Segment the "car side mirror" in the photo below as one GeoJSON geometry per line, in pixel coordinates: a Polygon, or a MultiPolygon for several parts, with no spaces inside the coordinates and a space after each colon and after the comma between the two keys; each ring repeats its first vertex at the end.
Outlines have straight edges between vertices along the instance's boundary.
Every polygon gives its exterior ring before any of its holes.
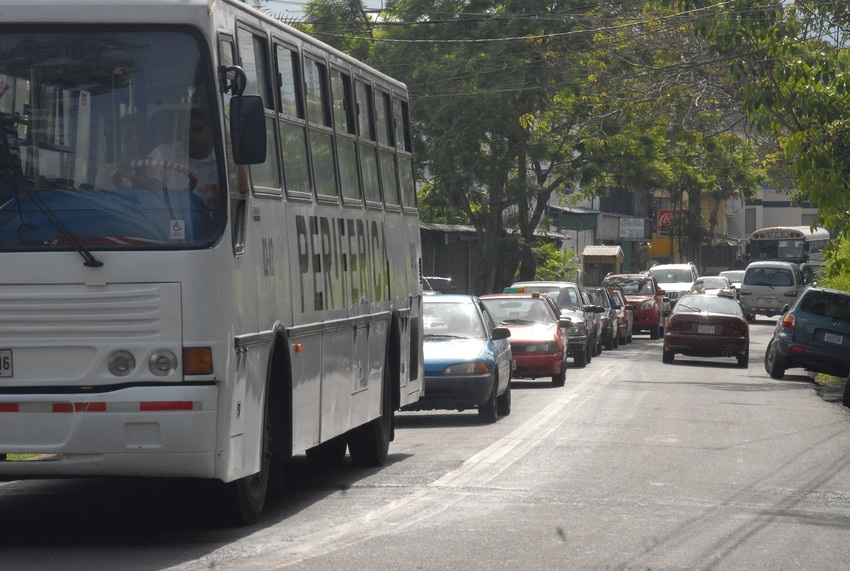
{"type": "Polygon", "coordinates": [[[558,321],[559,326],[564,329],[571,329],[572,327],[572,321],[568,318],[564,317],[560,317],[558,321]]]}
{"type": "Polygon", "coordinates": [[[633,311],[637,309],[635,305],[629,304],[628,303],[625,307],[626,310],[631,310],[633,311]]]}
{"type": "Polygon", "coordinates": [[[510,338],[511,334],[509,329],[505,327],[494,327],[491,332],[491,336],[492,340],[500,340],[510,338]]]}

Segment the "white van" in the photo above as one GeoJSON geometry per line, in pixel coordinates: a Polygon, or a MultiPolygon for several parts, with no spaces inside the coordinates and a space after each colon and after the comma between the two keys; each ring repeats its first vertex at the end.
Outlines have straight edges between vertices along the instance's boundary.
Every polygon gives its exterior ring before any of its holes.
{"type": "Polygon", "coordinates": [[[754,320],[756,314],[771,316],[783,314],[786,306],[794,302],[798,296],[806,287],[801,271],[797,265],[789,262],[771,261],[757,261],[749,264],[746,269],[739,291],[739,300],[748,320],[754,320]]]}

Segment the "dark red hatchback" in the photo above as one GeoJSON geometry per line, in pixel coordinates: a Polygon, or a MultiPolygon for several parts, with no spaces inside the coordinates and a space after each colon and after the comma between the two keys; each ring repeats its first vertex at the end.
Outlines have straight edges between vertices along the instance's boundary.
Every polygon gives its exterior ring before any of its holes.
{"type": "Polygon", "coordinates": [[[748,367],[749,353],[749,326],[743,311],[737,300],[722,295],[704,294],[692,294],[681,297],[674,309],[670,311],[664,336],[662,359],[663,363],[672,363],[676,354],[703,357],[733,357],[737,359],[738,366],[744,368],[748,367]]]}

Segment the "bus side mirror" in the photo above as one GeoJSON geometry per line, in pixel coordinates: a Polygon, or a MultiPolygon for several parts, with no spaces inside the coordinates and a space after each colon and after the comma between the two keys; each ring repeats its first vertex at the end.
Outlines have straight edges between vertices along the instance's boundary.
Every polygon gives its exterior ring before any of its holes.
{"type": "Polygon", "coordinates": [[[230,104],[230,126],[233,157],[236,164],[242,165],[259,164],[266,161],[266,135],[263,102],[259,95],[241,95],[232,98],[230,104]]]}

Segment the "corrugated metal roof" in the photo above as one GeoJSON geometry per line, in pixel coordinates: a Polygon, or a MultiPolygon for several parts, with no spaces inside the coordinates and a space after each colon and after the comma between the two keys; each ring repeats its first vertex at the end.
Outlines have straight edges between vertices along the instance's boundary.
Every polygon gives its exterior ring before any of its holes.
{"type": "Polygon", "coordinates": [[[623,251],[621,247],[617,245],[589,245],[584,248],[581,255],[584,256],[615,256],[619,257],[623,256],[623,251]]]}

